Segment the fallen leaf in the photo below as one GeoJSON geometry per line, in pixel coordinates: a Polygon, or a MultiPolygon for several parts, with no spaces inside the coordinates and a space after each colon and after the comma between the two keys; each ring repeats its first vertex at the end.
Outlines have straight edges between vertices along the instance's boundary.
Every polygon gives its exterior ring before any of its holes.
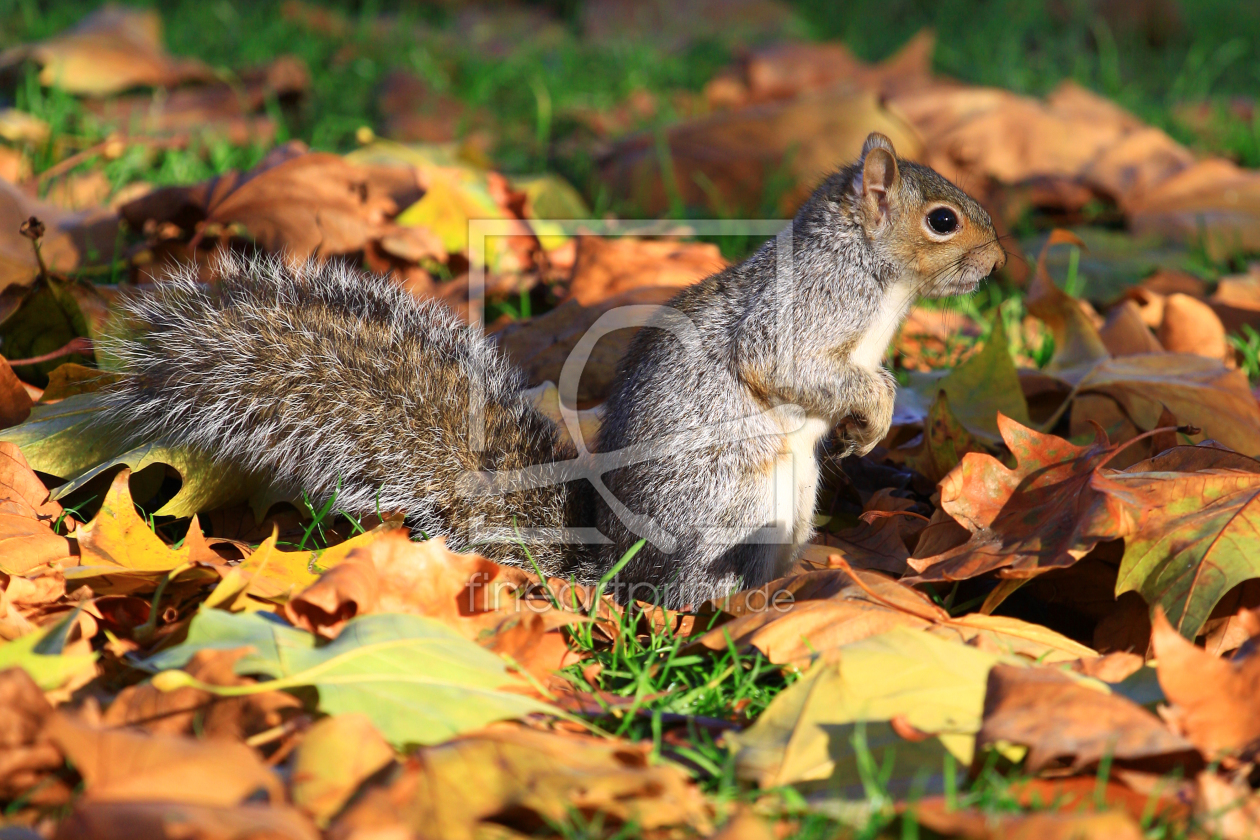
{"type": "Polygon", "coordinates": [[[87,796],[96,801],[163,801],[200,805],[225,806],[238,804],[258,790],[265,791],[273,802],[283,802],[283,788],[278,777],[245,744],[227,740],[204,740],[168,735],[150,735],[126,729],[107,730],[95,728],[68,714],[59,712],[51,717],[45,728],[46,735],[66,756],[84,779],[87,796]]]}
{"type": "Polygon", "coordinates": [[[401,528],[346,554],[345,558],[285,604],[284,614],[294,625],[327,638],[335,638],[350,618],[371,613],[410,613],[435,618],[471,639],[502,619],[500,612],[516,603],[509,593],[502,592],[504,568],[476,554],[461,554],[447,549],[443,538],[414,543],[401,528]]]}
{"type": "Polygon", "coordinates": [[[329,832],[330,840],[346,840],[376,832],[406,832],[458,840],[471,840],[488,819],[526,831],[542,822],[564,822],[575,812],[585,820],[602,819],[605,826],[634,824],[641,832],[674,826],[691,827],[702,833],[710,830],[710,818],[705,800],[686,771],[666,761],[651,761],[647,745],[524,729],[493,729],[419,750],[389,787],[368,790],[338,819],[329,832]]]}
{"type": "Polygon", "coordinates": [[[38,801],[60,804],[70,798],[66,784],[53,781],[42,796],[36,786],[65,764],[59,749],[43,735],[44,724],[53,711],[43,692],[26,671],[19,667],[10,667],[0,672],[0,748],[4,757],[0,764],[0,795],[12,800],[34,790],[38,801]]]}
{"type": "Polygon", "coordinates": [[[988,814],[973,810],[962,810],[950,812],[919,809],[914,812],[915,818],[925,827],[944,835],[965,837],[971,840],[1137,840],[1145,836],[1140,824],[1132,817],[1122,812],[1087,813],[1083,814],[1066,812],[1038,812],[1022,814],[988,814]]]}
{"type": "Polygon", "coordinates": [[[45,691],[53,691],[69,684],[86,682],[85,675],[94,675],[98,654],[90,649],[84,653],[63,650],[58,641],[65,626],[64,620],[0,645],[0,670],[19,668],[25,671],[38,686],[45,691]]]}
{"type": "Polygon", "coordinates": [[[685,206],[719,208],[728,213],[737,208],[753,213],[765,204],[767,183],[786,178],[789,186],[774,212],[790,212],[816,187],[819,173],[833,171],[837,161],[856,160],[868,133],[876,130],[888,136],[902,157],[920,159],[922,146],[918,136],[899,114],[885,108],[875,93],[843,86],[808,92],[796,98],[713,114],[666,128],[663,141],[655,131],[638,133],[619,141],[602,164],[602,174],[613,193],[627,198],[647,214],[660,214],[679,201],[685,206]],[[669,160],[669,184],[662,175],[662,156],[669,160]]]}
{"type": "Polygon", "coordinates": [[[1123,763],[1159,758],[1183,767],[1197,759],[1192,743],[1170,732],[1160,719],[1126,698],[1112,694],[1053,669],[1017,667],[998,664],[989,672],[982,725],[977,735],[977,749],[1003,741],[1029,747],[1024,768],[1034,774],[1057,762],[1067,764],[1075,773],[1108,757],[1123,763]]]}
{"type": "Polygon", "coordinates": [[[122,801],[101,801],[89,798],[79,801],[58,826],[53,840],[173,840],[177,838],[195,838],[199,840],[230,840],[249,837],[270,840],[319,840],[319,832],[299,811],[288,807],[251,804],[223,807],[182,802],[122,801]]]}
{"type": "MultiPolygon", "coordinates": [[[[180,735],[241,740],[280,725],[302,706],[292,695],[279,691],[236,697],[220,697],[190,686],[167,692],[160,691],[149,682],[123,688],[105,710],[100,722],[107,727],[136,727],[154,734],[180,735]]],[[[207,650],[196,653],[185,667],[188,673],[200,681],[220,686],[252,685],[255,681],[236,675],[234,668],[236,663],[247,651],[238,650],[207,650]]]]}
{"type": "Polygon", "coordinates": [[[1123,356],[1163,352],[1164,348],[1144,321],[1140,308],[1132,299],[1126,299],[1112,309],[1103,328],[1098,331],[1104,346],[1111,356],[1123,356]]]}
{"type": "MultiPolygon", "coordinates": [[[[146,665],[157,670],[182,667],[198,650],[254,647],[254,651],[237,661],[236,673],[270,676],[274,685],[259,682],[258,690],[312,686],[319,692],[319,710],[332,715],[356,712],[366,713],[379,731],[395,746],[437,743],[488,723],[552,710],[548,705],[516,691],[528,690],[528,684],[508,672],[504,661],[436,621],[419,616],[392,614],[367,615],[351,620],[335,640],[319,647],[315,636],[259,614],[203,610],[192,621],[186,642],[151,656],[146,665]]],[[[178,674],[163,688],[193,684],[186,675],[178,674]]],[[[215,692],[215,687],[197,684],[200,689],[215,692]]]]}
{"type": "Polygon", "coordinates": [[[956,417],[951,409],[947,392],[941,390],[928,411],[919,445],[911,450],[895,450],[890,455],[921,474],[935,485],[959,464],[963,456],[970,452],[984,452],[985,448],[956,417]]]}
{"type": "Polygon", "coordinates": [[[20,575],[61,562],[73,563],[73,548],[69,540],[55,533],[52,526],[65,514],[58,503],[49,500],[46,488],[31,469],[17,446],[0,440],[0,559],[0,569],[6,573],[20,575]]]}
{"type": "Polygon", "coordinates": [[[344,806],[362,783],[394,760],[394,751],[375,729],[367,715],[351,713],[321,719],[305,732],[293,763],[290,787],[294,804],[321,826],[325,826],[344,806]]]}
{"type": "Polygon", "coordinates": [[[836,661],[819,661],[806,675],[779,694],[750,728],[724,736],[735,752],[736,773],[764,787],[810,782],[808,787],[862,798],[863,790],[852,739],[864,739],[877,765],[895,760],[899,778],[907,784],[915,772],[939,775],[946,750],[966,765],[972,760],[974,734],[980,727],[986,675],[1000,656],[903,627],[844,646],[836,661]],[[936,736],[915,744],[896,735],[887,722],[900,715],[908,725],[936,736]]]}
{"type": "Polygon", "coordinates": [[[941,509],[972,533],[965,543],[932,556],[924,556],[922,544],[908,564],[919,573],[913,581],[959,580],[1002,569],[1003,577],[1028,578],[1050,569],[1072,565],[1105,539],[1110,539],[1105,496],[1090,488],[1092,474],[1111,452],[1104,437],[1090,446],[1076,446],[1056,436],[1040,434],[999,414],[998,426],[1018,465],[1012,470],[990,455],[972,452],[940,483],[941,509]]]}
{"type": "Polygon", "coordinates": [[[10,49],[0,55],[0,72],[10,71],[25,61],[33,61],[40,65],[39,82],[45,86],[57,86],[71,93],[100,96],[118,92],[137,86],[174,87],[184,82],[212,80],[215,76],[209,67],[196,59],[177,59],[166,53],[162,45],[161,20],[157,11],[132,9],[110,5],[84,17],[76,26],[47,40],[10,49]]]}
{"type": "MultiPolygon", "coordinates": [[[[947,395],[949,406],[956,420],[971,434],[995,443],[1000,440],[998,416],[1002,414],[1023,425],[1029,425],[1028,408],[1011,355],[1002,319],[995,317],[992,329],[982,348],[937,381],[923,376],[923,388],[930,388],[930,399],[934,400],[942,390],[947,395]]],[[[911,387],[915,387],[916,378],[912,376],[911,387]]]]}
{"type": "Polygon", "coordinates": [[[1166,297],[1163,318],[1157,336],[1160,343],[1168,352],[1193,354],[1222,361],[1232,357],[1232,349],[1227,342],[1225,329],[1220,320],[1208,304],[1188,295],[1178,293],[1166,297]]]}
{"type": "Polygon", "coordinates": [[[1260,747],[1260,716],[1256,710],[1260,697],[1260,658],[1253,650],[1238,659],[1231,661],[1215,657],[1186,640],[1164,617],[1162,610],[1155,608],[1152,639],[1160,686],[1173,707],[1167,716],[1177,730],[1211,761],[1223,756],[1235,756],[1247,761],[1260,747]]]}
{"type": "Polygon", "coordinates": [[[1187,242],[1201,242],[1211,260],[1225,260],[1235,253],[1260,249],[1260,175],[1253,170],[1246,170],[1223,158],[1209,158],[1197,162],[1147,190],[1130,210],[1128,225],[1136,235],[1159,234],[1187,242]]]}
{"type": "Polygon", "coordinates": [[[1108,352],[1096,328],[1082,308],[1081,303],[1067,294],[1053,282],[1046,267],[1047,255],[1055,244],[1070,244],[1083,249],[1086,244],[1075,234],[1067,230],[1057,229],[1052,231],[1039,255],[1025,305],[1030,313],[1047,324],[1053,334],[1055,342],[1054,356],[1046,366],[1047,371],[1073,378],[1073,369],[1086,369],[1101,360],[1108,358],[1108,352]]]}
{"type": "Polygon", "coordinates": [[[96,516],[88,523],[79,527],[73,534],[82,554],[83,567],[106,566],[145,572],[165,572],[190,561],[190,551],[187,544],[178,549],[173,549],[161,540],[146,521],[137,514],[129,489],[130,470],[124,469],[115,476],[96,516]]]}
{"type": "Polygon", "coordinates": [[[588,235],[578,237],[577,256],[567,296],[585,306],[597,305],[603,301],[639,287],[666,287],[680,290],[722,270],[727,265],[716,245],[705,243],[691,243],[668,240],[647,240],[630,237],[601,237],[588,235]]]}
{"type": "Polygon", "coordinates": [[[1260,521],[1260,474],[1227,469],[1184,472],[1099,473],[1089,482],[1092,491],[1105,495],[1117,511],[1116,521],[1123,524],[1117,534],[1125,539],[1125,549],[1116,584],[1116,594],[1137,590],[1149,605],[1159,605],[1174,625],[1189,638],[1196,637],[1218,601],[1234,586],[1260,575],[1256,562],[1255,533],[1260,521]]]}

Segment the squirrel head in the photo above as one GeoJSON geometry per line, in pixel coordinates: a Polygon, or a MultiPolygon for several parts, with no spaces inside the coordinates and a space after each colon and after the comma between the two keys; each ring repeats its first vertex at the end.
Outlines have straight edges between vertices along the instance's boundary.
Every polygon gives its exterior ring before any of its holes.
{"type": "Polygon", "coordinates": [[[983,278],[1004,265],[1007,257],[988,214],[974,199],[929,167],[897,158],[892,142],[883,134],[871,133],[864,143],[859,164],[849,168],[848,194],[844,199],[879,262],[896,267],[921,296],[941,297],[973,291],[983,278]]]}

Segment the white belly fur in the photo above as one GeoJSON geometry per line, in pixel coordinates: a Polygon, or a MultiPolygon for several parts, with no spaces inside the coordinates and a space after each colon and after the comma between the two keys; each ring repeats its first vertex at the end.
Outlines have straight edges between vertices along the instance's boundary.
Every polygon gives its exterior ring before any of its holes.
{"type": "Polygon", "coordinates": [[[909,280],[898,280],[887,289],[871,323],[858,341],[850,357],[851,363],[874,371],[880,366],[888,346],[893,339],[912,302],[914,287],[909,280]]]}
{"type": "Polygon", "coordinates": [[[819,417],[807,417],[799,428],[787,432],[783,438],[783,449],[774,474],[775,496],[779,522],[785,527],[788,542],[776,547],[773,575],[778,576],[787,572],[799,551],[813,534],[813,517],[820,474],[817,453],[822,440],[831,430],[831,422],[819,417]]]}

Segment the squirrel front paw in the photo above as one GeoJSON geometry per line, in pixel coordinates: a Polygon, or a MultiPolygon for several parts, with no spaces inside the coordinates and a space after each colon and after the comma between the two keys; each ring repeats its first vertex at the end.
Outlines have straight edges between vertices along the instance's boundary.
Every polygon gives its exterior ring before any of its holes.
{"type": "Polygon", "coordinates": [[[860,456],[869,453],[889,432],[893,417],[896,393],[896,382],[892,374],[884,369],[872,377],[870,399],[862,408],[850,414],[841,424],[840,438],[843,444],[843,455],[855,454],[860,456]]]}

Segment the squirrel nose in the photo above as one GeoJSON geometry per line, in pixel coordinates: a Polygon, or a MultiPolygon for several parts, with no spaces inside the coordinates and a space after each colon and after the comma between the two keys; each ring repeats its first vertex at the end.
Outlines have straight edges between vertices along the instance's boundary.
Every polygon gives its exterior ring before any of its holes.
{"type": "Polygon", "coordinates": [[[1004,266],[1007,261],[1007,253],[1001,244],[997,242],[993,242],[996,252],[991,272],[999,270],[1004,266]]]}

